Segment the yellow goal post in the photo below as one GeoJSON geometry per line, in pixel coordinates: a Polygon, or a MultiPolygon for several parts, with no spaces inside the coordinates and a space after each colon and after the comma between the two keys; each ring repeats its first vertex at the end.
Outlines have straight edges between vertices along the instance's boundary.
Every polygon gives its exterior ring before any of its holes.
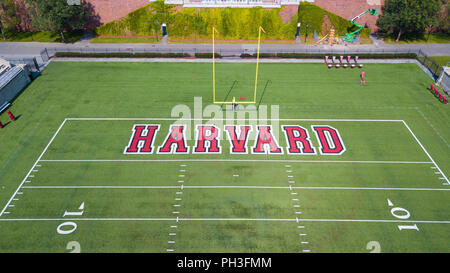
{"type": "MultiPolygon", "coordinates": [[[[215,33],[220,34],[214,26],[212,28],[212,36],[213,46],[212,52],[213,74],[213,103],[216,104],[236,104],[236,103],[234,96],[232,101],[216,101],[216,85],[215,78],[216,80],[215,71],[215,33]]],[[[265,33],[265,30],[261,27],[263,26],[259,26],[258,35],[257,57],[256,64],[255,80],[254,85],[254,91],[253,100],[251,101],[240,101],[239,104],[256,104],[257,90],[258,79],[259,65],[260,42],[261,36],[261,31],[265,33]]]]}

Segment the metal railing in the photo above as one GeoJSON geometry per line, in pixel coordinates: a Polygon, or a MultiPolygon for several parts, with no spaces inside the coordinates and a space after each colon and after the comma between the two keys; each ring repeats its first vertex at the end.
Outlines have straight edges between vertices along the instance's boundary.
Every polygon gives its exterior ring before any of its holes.
{"type": "Polygon", "coordinates": [[[417,53],[417,60],[431,72],[436,79],[438,78],[440,74],[442,69],[440,65],[436,63],[433,59],[429,58],[427,54],[426,54],[421,50],[420,49],[417,53]]]}
{"type": "MultiPolygon", "coordinates": [[[[92,53],[177,53],[186,53],[193,56],[196,53],[212,53],[212,49],[204,46],[197,46],[193,45],[185,46],[177,48],[175,47],[166,48],[154,47],[123,48],[117,47],[118,48],[98,47],[94,48],[84,47],[56,48],[47,48],[40,53],[43,60],[55,55],[56,52],[92,53]]],[[[414,53],[422,56],[426,56],[423,52],[412,49],[404,49],[350,48],[322,48],[306,45],[299,48],[280,48],[278,47],[272,48],[261,45],[260,53],[292,53],[315,54],[343,54],[389,54],[414,53]]],[[[249,47],[250,48],[240,47],[222,47],[216,46],[216,52],[223,56],[224,55],[234,56],[238,57],[242,54],[251,54],[256,53],[256,49],[249,47]]],[[[430,66],[433,71],[437,70],[432,60],[426,57],[426,67],[430,66]]]]}

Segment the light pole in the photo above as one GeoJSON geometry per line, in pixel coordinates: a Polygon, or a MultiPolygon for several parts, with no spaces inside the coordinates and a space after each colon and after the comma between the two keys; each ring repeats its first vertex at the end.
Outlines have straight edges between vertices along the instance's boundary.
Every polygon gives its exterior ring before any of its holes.
{"type": "Polygon", "coordinates": [[[297,30],[295,38],[296,36],[296,38],[299,37],[300,33],[300,30],[301,22],[298,22],[297,25],[297,30]]]}

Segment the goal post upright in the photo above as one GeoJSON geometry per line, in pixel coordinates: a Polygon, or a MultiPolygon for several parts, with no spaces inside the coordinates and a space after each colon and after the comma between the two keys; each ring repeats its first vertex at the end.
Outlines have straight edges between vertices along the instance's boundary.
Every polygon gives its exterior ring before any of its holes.
{"type": "Polygon", "coordinates": [[[259,26],[258,41],[257,54],[256,69],[255,80],[254,97],[253,103],[256,103],[257,85],[258,80],[259,62],[260,46],[261,32],[262,30],[265,34],[264,28],[263,30],[262,26],[259,26]]]}
{"type": "MultiPolygon", "coordinates": [[[[219,33],[215,27],[214,25],[212,28],[212,52],[213,74],[213,103],[216,104],[233,104],[236,102],[232,101],[216,101],[216,84],[215,77],[216,79],[215,72],[215,32],[219,33]]],[[[259,66],[260,44],[261,36],[261,32],[262,30],[265,34],[265,30],[261,27],[263,26],[259,26],[258,31],[258,41],[257,52],[256,69],[254,87],[254,93],[253,100],[251,101],[242,101],[238,103],[240,104],[256,104],[257,90],[258,76],[259,66]]]]}
{"type": "Polygon", "coordinates": [[[214,26],[212,27],[213,45],[213,51],[212,55],[213,63],[213,103],[216,103],[215,98],[215,32],[218,32],[214,26]]]}

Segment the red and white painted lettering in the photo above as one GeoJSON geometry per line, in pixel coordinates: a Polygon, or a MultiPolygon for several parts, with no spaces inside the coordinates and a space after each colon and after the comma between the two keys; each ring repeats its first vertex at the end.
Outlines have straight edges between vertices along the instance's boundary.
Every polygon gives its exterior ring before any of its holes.
{"type": "Polygon", "coordinates": [[[346,149],[338,131],[338,130],[330,126],[317,125],[313,125],[312,128],[314,131],[319,142],[320,148],[320,154],[325,155],[340,155],[344,153],[346,149]]]}
{"type": "Polygon", "coordinates": [[[257,135],[254,146],[253,145],[252,152],[254,154],[260,154],[264,153],[273,154],[283,154],[283,150],[278,144],[276,139],[273,135],[272,133],[272,129],[271,125],[259,125],[261,126],[257,126],[257,131],[258,129],[257,135]]]}
{"type": "Polygon", "coordinates": [[[148,124],[150,125],[134,125],[133,129],[133,133],[130,139],[128,146],[124,149],[124,154],[152,154],[154,149],[153,145],[156,134],[160,127],[160,125],[148,124]]]}
{"type": "Polygon", "coordinates": [[[185,154],[189,153],[189,148],[186,143],[185,130],[185,125],[171,125],[170,128],[169,132],[164,142],[161,146],[159,146],[157,153],[160,154],[173,154],[171,153],[178,154],[185,154]]]}
{"type": "Polygon", "coordinates": [[[197,125],[197,131],[196,144],[193,151],[194,154],[203,153],[216,153],[221,154],[220,140],[218,138],[220,132],[219,128],[213,125],[197,125]]]}
{"type": "Polygon", "coordinates": [[[304,128],[298,125],[282,125],[282,129],[284,132],[286,140],[286,149],[288,154],[308,154],[313,155],[317,153],[311,142],[307,129],[304,128]]]}
{"type": "Polygon", "coordinates": [[[251,130],[251,126],[245,125],[243,125],[239,126],[239,133],[240,131],[239,137],[237,137],[238,133],[237,130],[237,126],[233,125],[226,125],[225,129],[228,135],[228,138],[230,142],[230,153],[233,154],[247,154],[248,152],[247,147],[248,137],[251,130]]]}

